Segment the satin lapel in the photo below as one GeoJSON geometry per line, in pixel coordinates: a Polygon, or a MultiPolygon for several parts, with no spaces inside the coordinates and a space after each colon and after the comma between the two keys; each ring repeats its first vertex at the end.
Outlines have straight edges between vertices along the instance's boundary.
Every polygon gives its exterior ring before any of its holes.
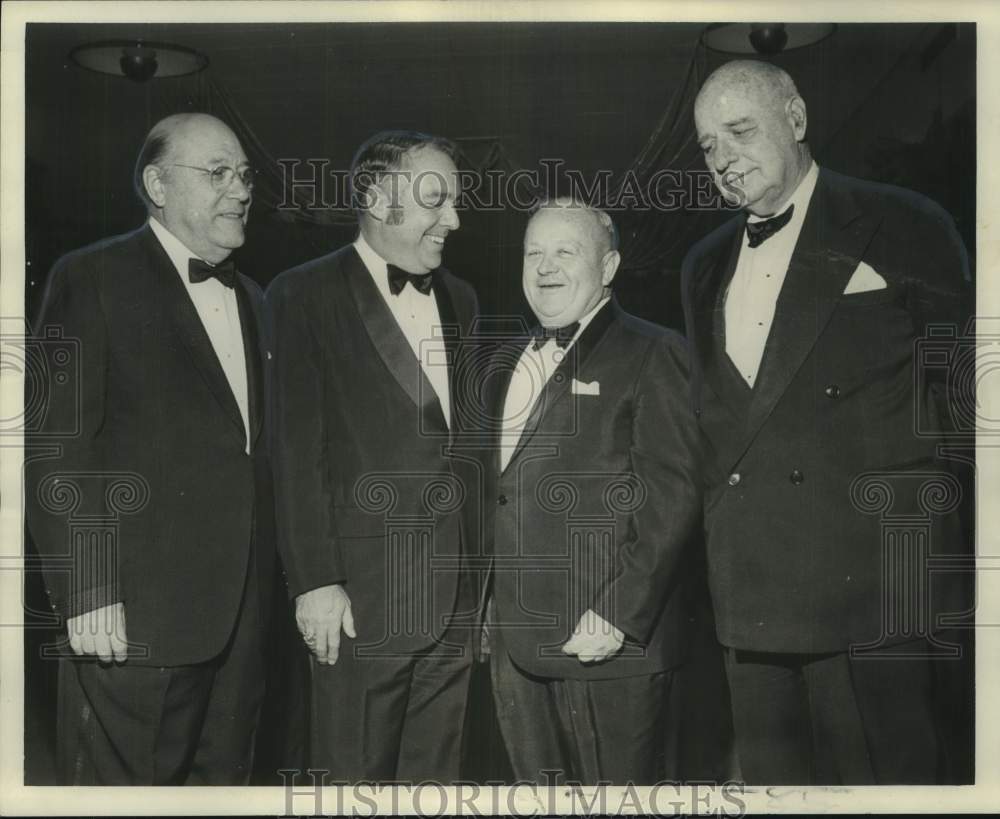
{"type": "MultiPolygon", "coordinates": [[[[456,370],[460,344],[461,328],[457,318],[451,294],[441,275],[437,273],[433,278],[433,294],[436,300],[441,327],[444,338],[448,371],[448,385],[450,409],[450,416],[453,430],[458,427],[458,418],[456,414],[456,395],[454,378],[456,370]]],[[[442,424],[444,419],[442,412],[442,424]]]]}
{"type": "Polygon", "coordinates": [[[606,332],[620,311],[617,301],[613,298],[596,314],[552,374],[532,408],[517,445],[508,463],[508,469],[512,465],[537,431],[544,417],[569,389],[571,384],[605,336],[606,332]]]}
{"type": "Polygon", "coordinates": [[[833,189],[821,171],[776,307],[749,413],[745,439],[748,445],[769,415],[823,332],[848,282],[880,222],[881,215],[861,212],[850,197],[833,189]]]}
{"type": "Polygon", "coordinates": [[[251,444],[250,448],[251,452],[256,448],[258,438],[263,425],[264,389],[261,355],[263,354],[259,339],[258,322],[249,291],[239,276],[235,290],[238,304],[246,363],[249,423],[251,444]]]}
{"type": "Polygon", "coordinates": [[[361,259],[352,248],[350,256],[345,259],[344,272],[348,288],[362,321],[379,355],[390,372],[415,405],[435,419],[442,431],[447,429],[437,396],[429,382],[424,375],[416,356],[361,259]]]}
{"type": "Polygon", "coordinates": [[[693,334],[695,351],[704,377],[715,394],[728,401],[736,410],[740,406],[731,394],[725,346],[725,324],[724,320],[725,294],[734,274],[743,234],[744,217],[738,217],[726,223],[715,247],[702,261],[700,270],[694,281],[693,299],[695,312],[693,334]]]}
{"type": "Polygon", "coordinates": [[[143,239],[147,250],[153,282],[158,295],[153,301],[169,314],[171,324],[209,389],[233,424],[241,442],[245,446],[246,431],[239,408],[211,342],[191,299],[172,262],[148,226],[143,239]]]}
{"type": "Polygon", "coordinates": [[[489,440],[493,461],[493,466],[496,473],[500,474],[500,446],[503,426],[504,408],[508,390],[513,373],[530,338],[526,335],[504,341],[492,355],[489,370],[498,374],[495,378],[489,379],[492,385],[486,405],[489,409],[491,422],[489,440]]]}

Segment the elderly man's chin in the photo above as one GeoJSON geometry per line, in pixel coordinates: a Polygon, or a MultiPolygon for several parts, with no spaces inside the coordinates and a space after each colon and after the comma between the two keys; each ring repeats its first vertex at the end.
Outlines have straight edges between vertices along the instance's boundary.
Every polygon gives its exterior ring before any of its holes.
{"type": "Polygon", "coordinates": [[[226,219],[230,223],[218,226],[216,230],[217,242],[220,246],[230,249],[234,249],[242,246],[245,242],[245,228],[243,222],[235,219],[226,219]]]}

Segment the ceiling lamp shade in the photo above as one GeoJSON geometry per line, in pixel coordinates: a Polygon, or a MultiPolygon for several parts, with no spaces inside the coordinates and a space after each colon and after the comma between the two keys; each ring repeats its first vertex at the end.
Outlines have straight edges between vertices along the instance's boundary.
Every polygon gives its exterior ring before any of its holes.
{"type": "Polygon", "coordinates": [[[204,69],[208,64],[208,57],[192,49],[169,43],[122,39],[97,42],[79,46],[70,51],[69,58],[79,66],[85,69],[110,75],[126,77],[136,82],[144,82],[154,78],[175,77],[195,73],[204,69]]]}
{"type": "Polygon", "coordinates": [[[829,23],[716,23],[706,27],[701,36],[702,43],[711,50],[733,54],[750,54],[769,56],[815,44],[832,34],[837,25],[829,23]]]}

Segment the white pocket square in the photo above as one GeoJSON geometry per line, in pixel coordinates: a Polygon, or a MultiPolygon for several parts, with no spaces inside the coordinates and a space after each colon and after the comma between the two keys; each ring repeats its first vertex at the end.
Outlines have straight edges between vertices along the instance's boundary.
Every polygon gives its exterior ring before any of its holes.
{"type": "Polygon", "coordinates": [[[885,289],[887,286],[885,279],[881,276],[870,266],[863,262],[859,262],[857,267],[847,285],[844,291],[844,295],[847,295],[885,289]]]}
{"type": "Polygon", "coordinates": [[[581,395],[596,396],[600,396],[600,385],[598,381],[593,381],[589,383],[584,383],[574,378],[571,383],[571,390],[572,394],[581,395]]]}

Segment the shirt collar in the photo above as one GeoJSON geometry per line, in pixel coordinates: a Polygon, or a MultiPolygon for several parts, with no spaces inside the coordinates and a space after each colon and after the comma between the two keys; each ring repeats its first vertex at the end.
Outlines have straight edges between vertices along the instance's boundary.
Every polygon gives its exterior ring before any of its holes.
{"type": "Polygon", "coordinates": [[[179,274],[187,282],[188,263],[191,258],[200,259],[202,258],[194,253],[166,227],[154,217],[149,217],[149,225],[152,231],[164,249],[179,274]]]}
{"type": "MultiPolygon", "coordinates": [[[[809,169],[789,199],[777,209],[776,213],[784,213],[789,207],[794,205],[793,220],[803,218],[818,179],[818,167],[814,159],[809,169]]],[[[765,217],[748,214],[748,221],[753,222],[763,221],[772,217],[765,217]]]]}
{"type": "Polygon", "coordinates": [[[379,281],[387,281],[388,276],[386,260],[381,257],[370,245],[364,238],[363,233],[359,232],[358,236],[354,243],[355,248],[362,261],[371,274],[379,278],[379,281]]]}

